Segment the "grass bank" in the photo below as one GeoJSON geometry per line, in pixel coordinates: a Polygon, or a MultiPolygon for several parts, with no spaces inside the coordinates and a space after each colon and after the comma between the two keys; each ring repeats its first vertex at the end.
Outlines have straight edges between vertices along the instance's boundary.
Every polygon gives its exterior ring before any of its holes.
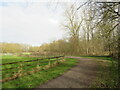
{"type": "Polygon", "coordinates": [[[66,61],[62,63],[55,67],[51,68],[50,69],[41,71],[33,74],[21,77],[17,79],[6,82],[2,84],[2,87],[5,88],[35,88],[44,83],[47,82],[47,81],[57,77],[61,75],[66,71],[77,64],[77,59],[70,59],[66,58],[66,61]]]}
{"type": "Polygon", "coordinates": [[[103,59],[97,62],[99,68],[98,69],[97,76],[94,82],[91,86],[93,88],[117,88],[118,86],[118,79],[119,81],[118,74],[118,64],[117,60],[114,60],[114,59],[110,57],[104,57],[106,56],[102,57],[91,57],[89,58],[99,59],[103,59]]]}

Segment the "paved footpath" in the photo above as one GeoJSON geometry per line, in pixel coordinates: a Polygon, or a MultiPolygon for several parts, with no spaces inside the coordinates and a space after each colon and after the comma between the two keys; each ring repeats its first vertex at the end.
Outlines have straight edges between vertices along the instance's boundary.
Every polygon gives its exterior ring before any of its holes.
{"type": "Polygon", "coordinates": [[[97,69],[97,65],[95,59],[90,59],[78,57],[69,57],[71,58],[75,58],[79,59],[79,61],[77,65],[69,70],[70,71],[65,72],[63,75],[58,77],[43,84],[38,87],[39,88],[85,88],[89,87],[95,78],[96,76],[97,69]]]}

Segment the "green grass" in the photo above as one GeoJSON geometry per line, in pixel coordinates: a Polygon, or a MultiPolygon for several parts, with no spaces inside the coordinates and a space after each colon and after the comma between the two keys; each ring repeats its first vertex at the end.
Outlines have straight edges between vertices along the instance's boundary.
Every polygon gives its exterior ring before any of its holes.
{"type": "Polygon", "coordinates": [[[2,55],[2,64],[7,63],[13,62],[26,61],[37,59],[39,57],[27,57],[15,56],[8,55],[4,55],[3,57],[2,55]]]}
{"type": "Polygon", "coordinates": [[[100,61],[98,61],[98,65],[99,69],[98,67],[97,77],[94,82],[91,86],[91,87],[96,88],[117,88],[118,86],[118,79],[119,81],[118,76],[118,64],[117,60],[113,60],[115,61],[113,62],[112,58],[108,57],[99,57],[101,58],[94,57],[97,59],[104,59],[100,61]],[[110,61],[105,62],[103,61],[108,60],[110,61]]]}
{"type": "Polygon", "coordinates": [[[110,61],[114,60],[114,59],[108,56],[81,56],[87,58],[97,59],[108,60],[110,61]]]}
{"type": "MultiPolygon", "coordinates": [[[[2,77],[3,79],[8,77],[12,77],[13,75],[14,74],[18,72],[20,65],[21,63],[22,65],[22,69],[25,70],[20,73],[26,73],[24,72],[30,71],[34,68],[36,68],[36,66],[44,66],[48,64],[50,60],[52,64],[54,62],[56,62],[54,60],[56,59],[51,59],[47,60],[49,59],[43,59],[45,60],[40,60],[32,62],[26,62],[13,64],[3,65],[2,67],[3,71],[0,71],[0,74],[1,72],[3,76],[2,77]],[[5,70],[6,68],[7,69],[8,69],[10,70],[5,70]],[[8,68],[14,68],[12,69],[11,69],[8,68]],[[29,65],[31,66],[26,66],[29,65]]],[[[38,57],[27,57],[13,56],[3,56],[3,60],[2,58],[4,64],[5,63],[16,62],[23,61],[27,61],[31,60],[38,59],[38,57]]]]}
{"type": "Polygon", "coordinates": [[[54,67],[47,70],[43,70],[39,72],[29,75],[21,77],[17,79],[6,82],[2,84],[2,87],[5,88],[35,88],[44,83],[47,82],[47,81],[52,79],[63,74],[63,73],[75,65],[76,65],[77,61],[77,59],[67,59],[65,60],[67,61],[63,62],[57,66],[54,67]]]}
{"type": "MultiPolygon", "coordinates": [[[[26,61],[37,59],[37,57],[25,57],[15,56],[9,55],[6,55],[2,56],[2,64],[13,62],[26,61]]],[[[0,71],[0,74],[2,71],[2,76],[3,74],[2,78],[11,77],[14,73],[18,71],[18,67],[21,65],[18,63],[17,64],[13,64],[5,65],[2,66],[2,69],[15,68],[11,70],[6,70],[0,71]]],[[[35,62],[33,62],[23,63],[23,64],[25,67],[22,69],[26,70],[30,69],[36,66],[34,65],[37,63],[39,63],[39,61],[35,62]],[[24,65],[28,65],[26,64],[33,64],[33,66],[28,67],[26,66],[24,65]]]]}

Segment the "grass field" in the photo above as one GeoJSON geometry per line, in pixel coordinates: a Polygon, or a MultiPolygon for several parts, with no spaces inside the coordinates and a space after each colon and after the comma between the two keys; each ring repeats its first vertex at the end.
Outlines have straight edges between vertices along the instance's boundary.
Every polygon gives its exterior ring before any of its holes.
{"type": "Polygon", "coordinates": [[[2,64],[12,62],[24,61],[37,59],[39,57],[25,57],[15,56],[9,55],[6,55],[2,56],[2,64]]]}
{"type": "Polygon", "coordinates": [[[96,57],[92,56],[86,56],[87,58],[100,59],[101,59],[101,60],[97,62],[98,66],[98,70],[97,75],[98,76],[95,80],[93,84],[90,86],[93,88],[117,88],[119,86],[118,83],[119,78],[117,77],[119,76],[118,71],[118,61],[110,57],[102,56],[97,56],[99,57],[95,56],[96,57]]]}
{"type": "MultiPolygon", "coordinates": [[[[2,68],[3,72],[2,70],[2,77],[3,79],[9,77],[10,77],[14,74],[17,73],[20,67],[20,65],[22,65],[22,69],[25,70],[20,73],[23,73],[27,71],[31,71],[32,69],[33,68],[37,66],[35,65],[38,65],[43,66],[49,64],[45,62],[49,62],[49,60],[44,59],[46,60],[41,60],[33,62],[26,62],[13,64],[3,65],[2,68]]],[[[37,59],[41,59],[40,58],[34,57],[26,57],[12,56],[3,56],[2,59],[2,64],[14,62],[25,61],[33,60],[37,59]]]]}
{"type": "MultiPolygon", "coordinates": [[[[4,88],[34,88],[43,83],[56,77],[62,74],[67,70],[73,66],[77,63],[77,60],[73,59],[67,59],[65,60],[67,61],[63,62],[62,63],[55,67],[53,67],[47,70],[43,70],[32,74],[31,75],[27,75],[17,78],[18,79],[8,81],[3,83],[2,86],[4,88]]],[[[25,60],[27,61],[28,60],[38,59],[35,57],[25,57],[9,56],[4,56],[3,59],[3,63],[13,62],[25,60]]],[[[32,68],[36,67],[36,64],[41,65],[39,66],[43,65],[43,66],[48,64],[48,61],[50,60],[44,59],[46,60],[42,60],[35,62],[31,62],[27,63],[29,62],[22,64],[26,67],[23,67],[23,70],[26,71],[32,70],[32,68]],[[25,65],[29,65],[27,64],[31,64],[33,65],[28,67],[25,65]]],[[[15,69],[11,70],[2,71],[2,78],[10,77],[10,76],[16,72],[17,72],[18,69],[17,68],[19,65],[20,64],[17,64],[13,65],[7,65],[6,67],[4,66],[1,68],[4,69],[14,67],[15,67],[15,69]]],[[[54,61],[54,59],[51,59],[51,61],[54,61]]]]}

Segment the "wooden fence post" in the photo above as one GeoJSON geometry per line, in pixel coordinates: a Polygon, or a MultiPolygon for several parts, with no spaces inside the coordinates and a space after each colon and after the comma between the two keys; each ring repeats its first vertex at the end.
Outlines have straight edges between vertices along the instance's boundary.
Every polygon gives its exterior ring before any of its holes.
{"type": "Polygon", "coordinates": [[[22,68],[23,64],[21,63],[19,67],[18,74],[18,76],[21,76],[22,74],[22,68]]]}
{"type": "Polygon", "coordinates": [[[51,62],[49,57],[49,64],[51,67],[51,62]]]}

